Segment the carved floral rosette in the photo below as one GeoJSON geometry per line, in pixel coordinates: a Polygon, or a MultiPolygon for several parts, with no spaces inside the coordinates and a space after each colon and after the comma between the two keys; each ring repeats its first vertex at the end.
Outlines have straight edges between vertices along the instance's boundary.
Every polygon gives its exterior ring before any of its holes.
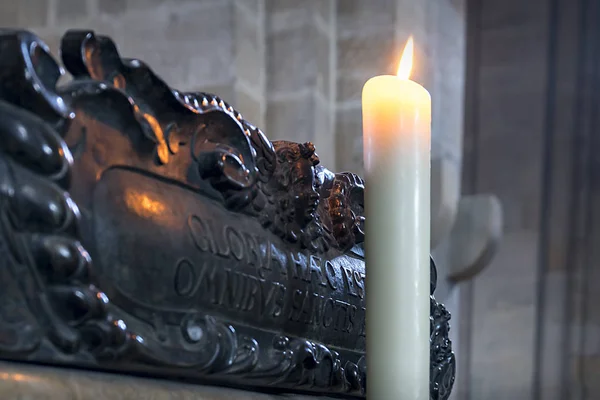
{"type": "MultiPolygon", "coordinates": [[[[74,79],[57,87],[63,71],[40,39],[26,31],[0,30],[0,252],[0,358],[44,362],[113,371],[123,371],[265,390],[293,391],[364,398],[366,385],[364,322],[363,197],[364,181],[352,173],[335,174],[321,166],[312,143],[273,142],[222,99],[207,93],[184,93],[170,88],[140,61],[121,59],[112,40],[86,31],[69,31],[61,42],[62,62],[74,79]]],[[[448,399],[454,380],[455,363],[448,335],[450,314],[431,296],[431,399],[448,399]]],[[[432,261],[432,294],[437,278],[432,261]]]]}

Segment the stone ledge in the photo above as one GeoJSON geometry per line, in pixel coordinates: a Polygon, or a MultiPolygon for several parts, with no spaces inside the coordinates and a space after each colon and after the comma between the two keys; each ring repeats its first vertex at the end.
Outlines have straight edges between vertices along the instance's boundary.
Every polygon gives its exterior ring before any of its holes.
{"type": "Polygon", "coordinates": [[[154,380],[130,376],[70,369],[48,367],[7,362],[0,362],[0,393],[2,399],[70,400],[229,400],[292,400],[329,399],[324,397],[297,395],[274,395],[217,387],[179,383],[158,379],[154,380]]]}

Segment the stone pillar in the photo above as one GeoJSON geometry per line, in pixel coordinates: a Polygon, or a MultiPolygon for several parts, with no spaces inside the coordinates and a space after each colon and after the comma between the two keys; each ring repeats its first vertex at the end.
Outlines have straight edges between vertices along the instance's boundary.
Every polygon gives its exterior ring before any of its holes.
{"type": "Polygon", "coordinates": [[[465,317],[461,343],[462,357],[458,358],[457,393],[459,400],[500,399],[547,399],[535,396],[534,383],[537,370],[535,358],[538,341],[537,332],[540,237],[544,228],[542,216],[545,179],[544,152],[546,140],[546,113],[548,40],[548,0],[534,0],[527,2],[503,2],[499,0],[470,0],[469,5],[469,59],[467,112],[464,153],[464,191],[469,194],[495,192],[503,205],[504,235],[497,255],[490,265],[472,281],[461,285],[461,312],[465,317]]]}
{"type": "Polygon", "coordinates": [[[466,0],[427,0],[427,18],[425,26],[430,27],[425,36],[427,46],[426,50],[429,63],[428,74],[424,77],[432,96],[432,158],[450,160],[459,173],[454,177],[456,185],[460,188],[460,169],[462,158],[462,142],[464,127],[464,98],[466,55],[466,0]]]}
{"type": "Polygon", "coordinates": [[[270,139],[284,139],[300,142],[313,141],[324,165],[331,169],[335,168],[335,156],[333,128],[333,100],[335,83],[332,79],[335,60],[335,44],[334,40],[335,24],[334,0],[267,0],[266,36],[267,56],[266,72],[267,80],[267,107],[265,131],[270,139]]]}

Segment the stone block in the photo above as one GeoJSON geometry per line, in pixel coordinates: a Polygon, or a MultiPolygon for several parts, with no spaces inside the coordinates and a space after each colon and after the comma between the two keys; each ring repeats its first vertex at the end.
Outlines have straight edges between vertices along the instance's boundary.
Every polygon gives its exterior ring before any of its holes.
{"type": "Polygon", "coordinates": [[[333,0],[315,0],[291,1],[267,1],[266,5],[267,23],[267,30],[271,33],[297,28],[307,24],[312,26],[312,28],[321,31],[324,35],[329,33],[334,30],[333,0]]]}
{"type": "Polygon", "coordinates": [[[480,273],[473,282],[473,299],[471,307],[471,340],[470,393],[473,399],[530,399],[534,368],[534,334],[536,330],[536,322],[537,253],[538,236],[535,232],[523,230],[506,232],[498,252],[491,265],[480,273]]]}
{"type": "MultiPolygon", "coordinates": [[[[325,24],[333,24],[335,17],[334,13],[335,11],[335,4],[336,0],[308,0],[314,8],[318,16],[322,19],[325,24]]],[[[303,1],[306,2],[307,0],[303,1]]]]}
{"type": "Polygon", "coordinates": [[[305,7],[306,5],[304,1],[290,0],[266,0],[265,7],[267,11],[271,13],[278,12],[293,10],[301,9],[305,7]]]}
{"type": "Polygon", "coordinates": [[[600,375],[600,355],[597,354],[592,356],[585,356],[581,357],[577,360],[582,367],[583,371],[583,382],[582,382],[585,387],[584,391],[587,393],[600,393],[600,381],[598,378],[600,375]]]}
{"type": "Polygon", "coordinates": [[[424,70],[418,69],[416,74],[422,74],[418,81],[422,78],[425,86],[429,88],[432,95],[432,152],[435,157],[449,156],[458,160],[461,158],[462,148],[465,66],[465,47],[466,16],[447,0],[439,1],[427,1],[427,26],[431,27],[425,34],[421,33],[415,35],[415,41],[424,40],[420,47],[424,50],[424,54],[419,56],[425,57],[424,70]]]}
{"type": "Polygon", "coordinates": [[[542,60],[546,60],[547,50],[548,46],[545,39],[547,30],[545,25],[538,27],[532,26],[528,24],[521,27],[501,27],[493,29],[487,29],[482,31],[480,36],[481,46],[481,66],[519,65],[542,60]]]}
{"type": "Polygon", "coordinates": [[[341,172],[346,171],[353,172],[365,178],[365,174],[363,156],[363,142],[362,137],[346,137],[336,136],[336,163],[342,166],[336,169],[341,172]]]}
{"type": "Polygon", "coordinates": [[[401,51],[398,47],[394,35],[393,30],[389,30],[364,36],[350,36],[342,38],[338,38],[337,45],[337,68],[338,72],[343,72],[367,74],[373,75],[388,74],[396,74],[401,51]]]}
{"type": "Polygon", "coordinates": [[[256,93],[252,93],[238,86],[235,90],[235,100],[231,103],[244,117],[247,120],[254,125],[262,129],[264,126],[264,114],[263,99],[259,97],[258,98],[256,93]]]}
{"type": "Polygon", "coordinates": [[[171,10],[169,14],[169,20],[166,31],[164,33],[165,38],[176,43],[189,42],[198,42],[210,40],[221,41],[224,46],[231,46],[230,42],[232,37],[233,27],[233,5],[228,1],[217,3],[212,2],[195,4],[191,3],[171,10]]]}
{"type": "MultiPolygon", "coordinates": [[[[192,2],[195,0],[126,0],[126,10],[136,12],[142,10],[154,9],[163,6],[171,6],[175,8],[183,4],[192,2]]],[[[208,0],[203,0],[204,3],[208,0]]]]}
{"type": "Polygon", "coordinates": [[[483,140],[495,141],[506,149],[514,148],[515,156],[524,157],[538,151],[543,123],[544,103],[540,101],[545,95],[545,91],[542,86],[532,87],[527,84],[526,79],[517,79],[500,90],[501,82],[496,85],[487,85],[480,90],[487,92],[494,93],[493,97],[483,95],[479,103],[479,113],[481,120],[485,122],[485,130],[483,140]],[[513,132],[507,136],[504,132],[513,132]],[[514,146],[516,140],[519,146],[514,146]],[[517,89],[521,85],[521,90],[517,89]]]}
{"type": "Polygon", "coordinates": [[[327,35],[323,35],[318,32],[314,32],[310,35],[313,37],[315,47],[314,56],[316,59],[316,79],[315,83],[317,92],[329,99],[334,96],[332,85],[335,82],[332,82],[333,66],[336,49],[335,48],[335,43],[332,37],[330,36],[332,32],[327,35]]]}
{"type": "Polygon", "coordinates": [[[123,13],[127,10],[127,0],[102,0],[98,2],[99,13],[104,14],[117,16],[123,13]]]}
{"type": "Polygon", "coordinates": [[[262,34],[263,30],[259,26],[259,19],[248,15],[238,6],[233,9],[234,14],[232,28],[234,31],[233,50],[235,54],[235,73],[237,78],[243,80],[248,84],[254,86],[262,86],[263,80],[263,71],[265,67],[264,38],[262,34]]]}
{"type": "MultiPolygon", "coordinates": [[[[520,79],[516,77],[511,78],[507,70],[504,76],[495,83],[482,82],[481,90],[483,94],[479,103],[479,112],[481,117],[486,123],[486,131],[490,131],[489,136],[502,129],[514,132],[529,132],[529,135],[516,134],[519,138],[519,147],[528,150],[522,150],[526,153],[539,137],[539,130],[542,126],[543,110],[543,103],[536,102],[546,94],[543,86],[537,84],[538,79],[534,77],[520,79]],[[485,92],[494,93],[494,96],[485,96],[485,92]],[[507,119],[507,115],[512,116],[507,119]]],[[[506,137],[502,137],[508,144],[514,144],[506,137]]],[[[510,69],[514,71],[518,68],[510,69]]]]}
{"type": "Polygon", "coordinates": [[[471,381],[470,396],[474,399],[514,400],[532,398],[533,361],[535,310],[533,304],[525,307],[490,313],[483,319],[477,317],[472,321],[477,333],[473,337],[471,368],[471,381]]]}
{"type": "Polygon", "coordinates": [[[564,361],[563,356],[567,350],[564,345],[565,325],[569,319],[567,315],[567,292],[566,288],[568,284],[567,274],[562,271],[547,274],[544,278],[542,282],[545,286],[543,302],[544,300],[544,305],[541,311],[542,315],[541,324],[538,326],[541,331],[541,361],[540,365],[541,391],[540,399],[549,400],[562,400],[561,395],[562,377],[564,365],[564,361]]]}
{"type": "Polygon", "coordinates": [[[45,36],[41,38],[44,42],[49,48],[51,53],[55,60],[62,64],[62,62],[59,57],[60,50],[60,46],[62,35],[43,35],[45,36]]]}
{"type": "Polygon", "coordinates": [[[505,225],[507,230],[522,228],[538,229],[540,216],[539,203],[542,173],[540,160],[541,152],[539,133],[541,133],[541,114],[536,115],[535,107],[530,106],[535,101],[523,94],[518,97],[505,97],[512,98],[512,104],[504,103],[497,94],[493,102],[485,101],[480,102],[480,120],[486,120],[487,127],[484,135],[480,135],[478,155],[480,180],[478,186],[480,191],[492,191],[498,195],[505,207],[505,225]],[[485,108],[491,106],[495,108],[494,112],[484,113],[485,108]],[[496,171],[516,171],[520,174],[500,173],[496,171]],[[518,125],[519,115],[523,116],[522,123],[518,125]],[[515,116],[508,121],[506,115],[515,116]],[[506,158],[505,154],[510,154],[511,158],[506,158]],[[495,121],[498,125],[493,125],[495,121]]]}
{"type": "Polygon", "coordinates": [[[312,29],[310,25],[304,25],[300,27],[269,34],[267,38],[267,92],[272,93],[290,93],[309,88],[317,88],[318,83],[322,90],[329,85],[329,38],[317,30],[312,29]],[[325,60],[318,60],[318,56],[325,57],[325,60]],[[326,71],[318,71],[322,68],[326,71]]]}
{"type": "Polygon", "coordinates": [[[209,82],[205,82],[205,84],[195,85],[189,91],[196,91],[210,93],[216,95],[225,101],[230,104],[237,110],[243,113],[244,117],[246,117],[243,111],[239,110],[239,106],[237,102],[237,98],[236,94],[235,85],[233,82],[218,84],[212,84],[209,82]]]}
{"type": "Polygon", "coordinates": [[[432,94],[432,157],[445,157],[460,162],[462,155],[462,141],[464,126],[464,108],[463,97],[464,91],[462,87],[457,87],[451,83],[440,82],[436,87],[437,90],[432,94]]]}
{"type": "Polygon", "coordinates": [[[362,115],[361,106],[351,108],[339,108],[336,113],[335,125],[336,135],[344,137],[354,137],[362,135],[362,115]]]}
{"type": "Polygon", "coordinates": [[[56,18],[58,23],[63,24],[72,24],[76,21],[80,21],[88,18],[88,2],[80,0],[58,0],[56,12],[56,18]]]}
{"type": "MultiPolygon", "coordinates": [[[[45,27],[48,22],[48,0],[20,0],[18,1],[4,3],[14,3],[14,6],[3,4],[0,8],[0,14],[4,14],[6,11],[10,16],[12,7],[18,7],[19,10],[18,15],[18,19],[14,19],[10,22],[14,25],[17,20],[19,27],[29,29],[39,27],[45,27]],[[4,9],[8,7],[8,11],[4,9]]],[[[0,24],[4,27],[7,25],[0,24]]]]}
{"type": "Polygon", "coordinates": [[[336,117],[335,131],[336,139],[336,171],[350,171],[362,175],[364,170],[363,165],[363,151],[362,128],[362,116],[360,108],[337,110],[336,117]]]}
{"type": "Polygon", "coordinates": [[[313,93],[301,93],[285,99],[267,99],[266,130],[268,137],[272,140],[279,139],[300,142],[313,141],[315,137],[314,126],[314,121],[315,99],[313,93]]]}
{"type": "Polygon", "coordinates": [[[367,74],[359,77],[355,75],[340,73],[337,74],[336,95],[337,102],[341,105],[348,104],[360,104],[362,96],[362,90],[365,83],[371,76],[367,74]]]}
{"type": "Polygon", "coordinates": [[[376,32],[382,30],[386,31],[394,26],[396,22],[397,10],[397,0],[372,0],[368,1],[360,0],[337,0],[337,30],[341,36],[366,34],[376,32]]]}
{"type": "Polygon", "coordinates": [[[267,9],[266,16],[266,28],[267,34],[276,34],[282,31],[288,31],[294,29],[300,29],[307,25],[314,25],[314,14],[311,9],[301,8],[297,9],[295,8],[280,10],[277,7],[275,10],[271,9],[267,9]]]}
{"type": "Polygon", "coordinates": [[[0,26],[7,28],[18,28],[19,22],[19,3],[15,1],[9,1],[3,2],[0,6],[0,26]]]}
{"type": "MultiPolygon", "coordinates": [[[[466,40],[464,33],[466,33],[466,15],[463,8],[465,0],[442,0],[433,4],[437,4],[436,23],[434,30],[436,35],[439,35],[439,39],[440,39],[446,42],[463,42],[466,40]],[[457,35],[458,32],[463,33],[462,35],[457,35]]],[[[441,48],[440,47],[439,51],[443,51],[447,49],[441,48]]]]}
{"type": "Polygon", "coordinates": [[[58,28],[54,28],[50,29],[50,32],[62,35],[69,29],[74,29],[91,30],[95,32],[95,34],[108,36],[117,42],[124,36],[118,28],[118,25],[109,20],[102,18],[83,18],[81,19],[67,22],[58,28]]]}
{"type": "MultiPolygon", "coordinates": [[[[581,328],[585,334],[581,344],[580,355],[585,356],[596,356],[600,357],[600,326],[597,322],[598,318],[594,313],[588,311],[588,315],[585,316],[592,321],[587,321],[581,328]]],[[[588,304],[588,310],[597,304],[597,299],[586,299],[588,304]]]]}
{"type": "MultiPolygon", "coordinates": [[[[510,302],[520,289],[529,295],[530,304],[533,304],[536,294],[534,289],[537,281],[537,258],[538,234],[532,231],[522,230],[516,230],[510,231],[504,230],[504,237],[491,266],[480,273],[475,281],[477,294],[481,295],[480,299],[490,299],[481,304],[482,311],[497,301],[510,302]],[[517,288],[512,285],[499,284],[499,282],[512,282],[511,279],[520,279],[529,283],[530,287],[517,288]]],[[[522,305],[520,301],[515,301],[515,305],[522,305]]]]}
{"type": "MultiPolygon", "coordinates": [[[[503,216],[501,203],[495,195],[474,195],[461,198],[458,204],[456,219],[451,231],[445,240],[448,251],[448,277],[455,282],[471,279],[489,266],[499,247],[502,237],[503,216]]],[[[530,300],[529,295],[526,300],[530,300]]]]}
{"type": "Polygon", "coordinates": [[[195,86],[215,83],[230,82],[234,81],[235,73],[233,57],[230,46],[224,46],[219,39],[210,41],[200,41],[195,46],[196,52],[190,52],[186,58],[185,54],[179,61],[183,63],[187,61],[190,63],[187,82],[191,85],[195,86]],[[197,55],[189,57],[193,54],[197,55]]]}
{"type": "Polygon", "coordinates": [[[265,0],[236,0],[235,3],[236,6],[244,10],[245,13],[249,14],[248,17],[258,19],[263,11],[264,5],[265,0]]]}
{"type": "Polygon", "coordinates": [[[458,162],[443,158],[436,158],[431,160],[431,196],[430,243],[431,248],[435,248],[441,241],[445,239],[454,225],[458,207],[460,192],[460,166],[458,162]]]}
{"type": "MultiPolygon", "coordinates": [[[[210,47],[210,43],[200,42],[196,45],[187,43],[175,46],[167,41],[159,42],[150,41],[146,38],[138,38],[138,41],[128,41],[128,46],[123,46],[121,53],[123,57],[140,59],[146,64],[162,79],[171,87],[182,90],[188,90],[193,87],[197,87],[200,82],[211,82],[210,77],[204,80],[192,79],[200,76],[209,75],[209,71],[219,71],[224,68],[224,64],[231,69],[231,60],[228,56],[225,62],[220,62],[219,52],[211,57],[197,57],[195,51],[199,46],[210,47]]],[[[221,82],[226,80],[215,74],[212,82],[221,82]]]]}
{"type": "Polygon", "coordinates": [[[466,12],[467,2],[466,0],[448,0],[449,4],[461,15],[466,16],[466,12]]]}
{"type": "Polygon", "coordinates": [[[436,27],[435,25],[428,25],[428,18],[437,14],[440,7],[440,1],[434,1],[433,4],[426,1],[398,0],[397,3],[397,19],[396,23],[398,27],[403,28],[413,35],[418,36],[424,35],[429,32],[435,31],[436,27]],[[433,7],[428,6],[433,5],[433,7]]]}
{"type": "Polygon", "coordinates": [[[335,170],[336,164],[336,149],[335,136],[333,130],[333,118],[334,112],[332,108],[332,103],[322,100],[317,100],[315,104],[316,106],[314,112],[314,137],[313,141],[322,164],[330,170],[335,170]]]}
{"type": "MultiPolygon", "coordinates": [[[[524,93],[528,96],[539,94],[545,87],[543,86],[546,81],[546,76],[544,67],[544,63],[541,59],[539,62],[527,63],[515,63],[508,65],[490,65],[480,69],[479,76],[480,91],[499,93],[503,93],[510,96],[517,97],[517,93],[524,93]]],[[[531,105],[539,109],[542,106],[537,103],[531,105]]]]}
{"type": "MultiPolygon", "coordinates": [[[[585,297],[584,300],[586,304],[587,310],[595,309],[600,301],[600,270],[595,264],[585,267],[590,269],[584,272],[585,297]]],[[[591,334],[592,331],[598,331],[600,334],[600,313],[592,312],[588,311],[585,316],[585,320],[586,330],[590,332],[589,339],[594,341],[595,345],[593,346],[586,346],[588,350],[593,349],[594,353],[600,354],[600,335],[591,334]]],[[[590,243],[597,243],[597,241],[593,241],[590,243]]]]}
{"type": "MultiPolygon", "coordinates": [[[[428,53],[425,41],[418,41],[417,37],[414,37],[415,42],[413,54],[413,64],[411,72],[411,79],[425,87],[431,93],[435,92],[432,76],[437,66],[432,64],[434,60],[428,53]]],[[[390,73],[396,75],[397,71],[402,54],[408,37],[400,37],[395,46],[393,53],[390,57],[392,64],[390,73]]],[[[435,97],[431,100],[435,101],[435,97]]],[[[446,60],[440,61],[445,62],[446,60]]]]}

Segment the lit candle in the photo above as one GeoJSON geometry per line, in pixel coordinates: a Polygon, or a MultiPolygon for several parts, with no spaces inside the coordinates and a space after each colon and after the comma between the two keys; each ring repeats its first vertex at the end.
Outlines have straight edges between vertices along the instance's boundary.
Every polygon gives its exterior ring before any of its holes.
{"type": "Polygon", "coordinates": [[[412,63],[413,41],[411,36],[406,45],[400,63],[397,76],[377,76],[366,82],[362,95],[364,156],[366,175],[365,208],[366,224],[367,366],[367,397],[371,400],[429,400],[430,270],[429,264],[430,242],[430,148],[431,98],[426,89],[409,79],[412,63]]]}

